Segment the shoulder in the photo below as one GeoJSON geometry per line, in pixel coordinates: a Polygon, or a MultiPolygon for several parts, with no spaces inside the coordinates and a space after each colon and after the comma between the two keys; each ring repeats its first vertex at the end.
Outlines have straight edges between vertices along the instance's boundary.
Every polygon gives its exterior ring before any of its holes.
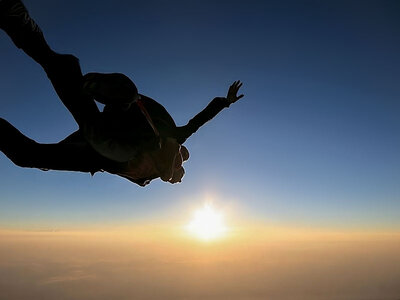
{"type": "Polygon", "coordinates": [[[144,95],[140,95],[143,103],[155,124],[160,132],[165,134],[165,135],[169,136],[170,130],[174,130],[176,127],[175,121],[165,108],[165,107],[155,100],[151,98],[144,95]]]}

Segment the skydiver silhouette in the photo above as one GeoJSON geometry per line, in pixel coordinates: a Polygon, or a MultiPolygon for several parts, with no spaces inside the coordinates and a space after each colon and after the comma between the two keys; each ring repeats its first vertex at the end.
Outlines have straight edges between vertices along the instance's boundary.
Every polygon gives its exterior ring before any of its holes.
{"type": "Polygon", "coordinates": [[[184,126],[177,126],[165,108],[153,99],[139,93],[134,83],[125,75],[118,73],[105,74],[95,73],[82,74],[78,59],[73,55],[57,53],[49,47],[40,28],[30,16],[21,0],[0,0],[0,28],[6,32],[17,47],[21,49],[44,69],[56,92],[79,126],[79,129],[58,143],[48,144],[38,143],[24,135],[4,119],[0,118],[0,150],[18,166],[46,170],[57,170],[87,172],[93,174],[97,172],[106,172],[123,177],[141,186],[145,186],[152,180],[159,177],[164,181],[172,183],[181,182],[185,172],[181,164],[189,158],[189,152],[183,143],[204,124],[224,109],[244,96],[237,94],[242,85],[241,81],[236,81],[230,86],[226,97],[215,97],[204,110],[199,113],[184,126]],[[105,104],[103,111],[99,110],[95,101],[105,104]]]}

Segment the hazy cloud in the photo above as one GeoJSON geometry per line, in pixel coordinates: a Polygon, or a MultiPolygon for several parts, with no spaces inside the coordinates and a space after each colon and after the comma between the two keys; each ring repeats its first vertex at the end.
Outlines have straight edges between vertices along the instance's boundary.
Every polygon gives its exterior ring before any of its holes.
{"type": "Polygon", "coordinates": [[[49,233],[33,233],[22,235],[0,236],[0,289],[3,297],[8,300],[33,299],[89,300],[170,299],[230,299],[234,300],[251,299],[288,299],[326,300],[347,299],[351,300],[396,299],[400,294],[400,240],[397,236],[381,238],[375,236],[366,239],[344,238],[321,239],[316,236],[303,239],[276,240],[261,238],[241,239],[208,245],[174,239],[135,238],[130,235],[98,234],[94,235],[49,233]]]}

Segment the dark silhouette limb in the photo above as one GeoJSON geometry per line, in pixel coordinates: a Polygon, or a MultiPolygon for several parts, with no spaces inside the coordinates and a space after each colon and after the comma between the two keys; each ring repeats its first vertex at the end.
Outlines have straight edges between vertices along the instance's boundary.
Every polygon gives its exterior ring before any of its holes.
{"type": "Polygon", "coordinates": [[[49,47],[40,28],[30,16],[27,10],[21,1],[11,0],[2,0],[0,3],[0,26],[10,37],[16,46],[21,49],[34,60],[42,66],[53,85],[58,95],[63,103],[72,114],[79,126],[83,126],[90,120],[96,117],[99,112],[95,102],[89,96],[85,96],[82,91],[83,78],[78,59],[71,55],[66,55],[58,54],[49,47]]]}
{"type": "MultiPolygon", "coordinates": [[[[130,128],[130,132],[128,137],[130,141],[128,144],[121,136],[121,128],[115,128],[114,126],[117,122],[104,117],[97,108],[92,96],[83,90],[84,80],[78,59],[72,55],[64,54],[59,54],[52,50],[47,43],[41,30],[34,20],[30,18],[29,14],[22,2],[17,0],[3,0],[1,3],[3,11],[0,17],[0,25],[12,39],[16,46],[20,48],[33,59],[40,64],[46,73],[59,97],[76,121],[84,137],[93,148],[102,155],[120,162],[127,161],[137,155],[140,151],[141,142],[145,140],[132,125],[130,128]]],[[[121,116],[115,119],[120,120],[121,116]]],[[[89,80],[92,77],[88,75],[89,80]]]]}
{"type": "Polygon", "coordinates": [[[60,142],[53,144],[40,144],[25,136],[5,120],[0,119],[0,148],[17,166],[34,168],[88,172],[92,173],[103,170],[118,175],[143,186],[153,179],[158,177],[171,183],[180,182],[184,172],[182,164],[189,156],[187,149],[182,145],[191,135],[225,108],[239,100],[244,95],[236,95],[243,84],[236,80],[230,87],[226,97],[215,97],[206,108],[189,121],[187,125],[177,127],[173,119],[164,107],[156,101],[144,95],[139,94],[135,85],[128,77],[119,73],[106,74],[90,73],[83,76],[78,59],[72,55],[55,53],[48,45],[40,28],[30,17],[25,7],[20,0],[0,0],[0,26],[10,37],[17,47],[21,49],[34,60],[42,66],[59,97],[79,125],[79,130],[60,142]],[[99,111],[94,100],[105,104],[104,112],[99,111]]]}
{"type": "Polygon", "coordinates": [[[8,122],[0,117],[0,150],[14,163],[21,167],[32,168],[36,168],[44,170],[53,170],[74,171],[94,173],[101,170],[101,167],[114,169],[113,163],[98,154],[85,142],[83,138],[79,137],[79,132],[63,141],[53,144],[40,144],[29,138],[24,135],[8,122]]]}

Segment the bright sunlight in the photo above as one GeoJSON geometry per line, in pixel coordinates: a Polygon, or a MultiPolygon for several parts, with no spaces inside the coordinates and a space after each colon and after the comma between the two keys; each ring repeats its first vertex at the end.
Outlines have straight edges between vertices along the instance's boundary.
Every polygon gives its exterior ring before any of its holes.
{"type": "Polygon", "coordinates": [[[195,212],[192,219],[186,228],[189,232],[198,238],[208,241],[209,240],[213,240],[222,237],[226,233],[227,229],[225,225],[222,213],[215,211],[211,204],[205,204],[204,207],[196,211],[195,212]]]}

